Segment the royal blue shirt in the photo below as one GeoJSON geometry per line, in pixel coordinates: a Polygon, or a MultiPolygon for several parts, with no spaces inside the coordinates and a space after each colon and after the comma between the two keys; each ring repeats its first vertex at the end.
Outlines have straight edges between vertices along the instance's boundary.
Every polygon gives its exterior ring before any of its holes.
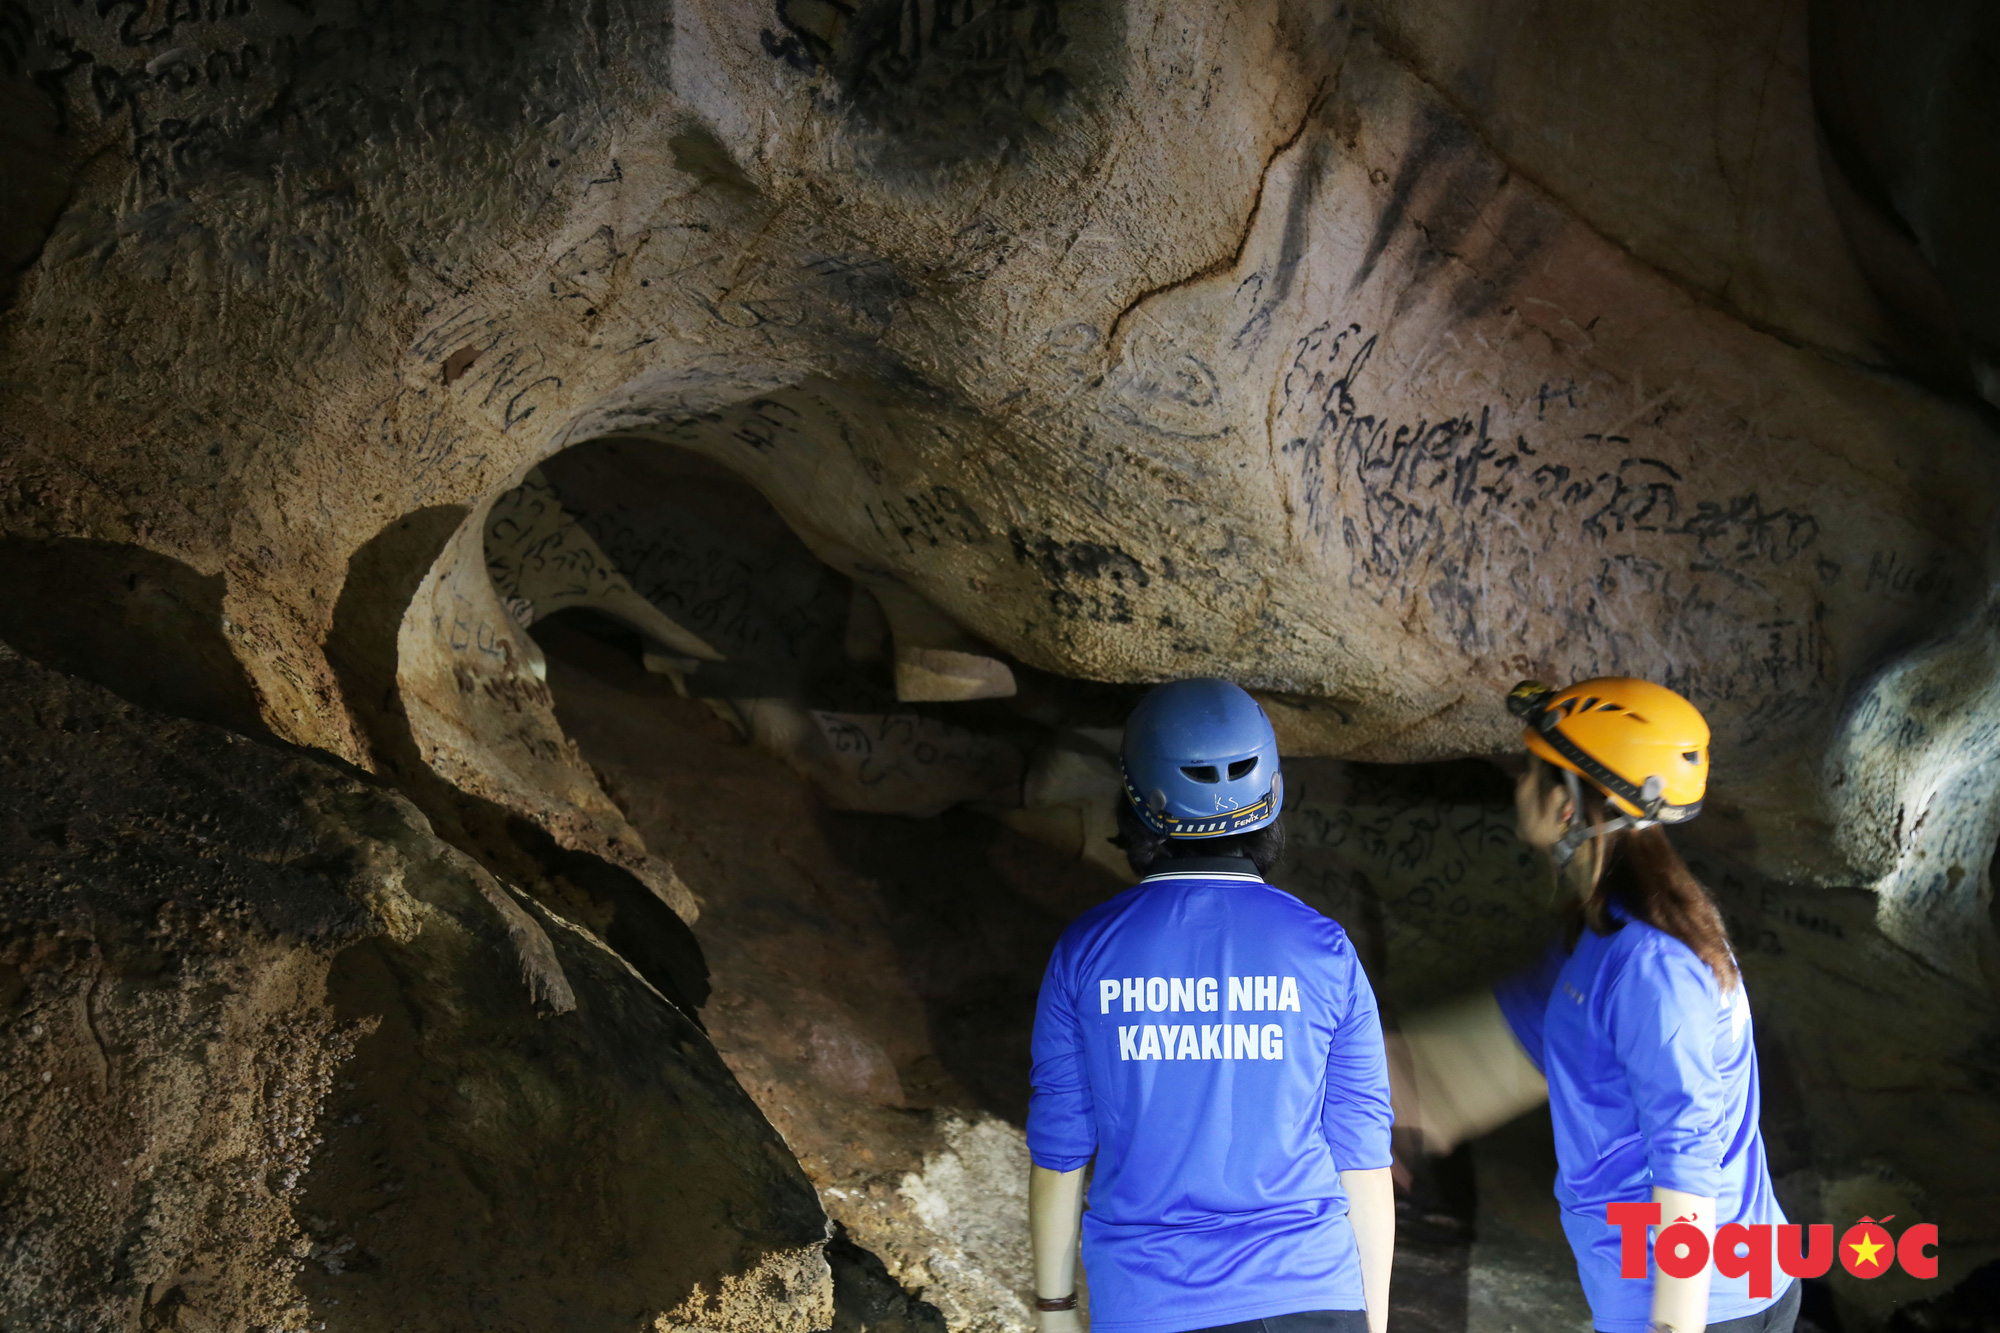
{"type": "MultiPolygon", "coordinates": [[[[1742,981],[1725,994],[1710,968],[1687,945],[1612,904],[1611,914],[1623,926],[1603,937],[1585,929],[1573,953],[1554,947],[1538,967],[1495,988],[1500,1007],[1527,1053],[1547,1078],[1559,1168],[1555,1191],[1597,1329],[1610,1333],[1646,1333],[1652,1301],[1652,1260],[1646,1280],[1620,1278],[1620,1231],[1607,1222],[1607,1204],[1616,1201],[1649,1202],[1655,1185],[1716,1199],[1715,1224],[1782,1224],[1786,1221],[1773,1193],[1759,1127],[1760,1092],[1749,1002],[1742,981]]],[[[1713,1273],[1707,1318],[1710,1325],[1756,1313],[1776,1298],[1750,1299],[1747,1276],[1733,1278],[1713,1273]]],[[[1787,1281],[1780,1275],[1773,1286],[1781,1295],[1787,1281]]]]}
{"type": "Polygon", "coordinates": [[[1382,1032],[1372,989],[1342,928],[1257,876],[1226,869],[1249,862],[1206,858],[1154,876],[1076,920],[1058,942],[1042,984],[1034,1033],[1028,1142],[1035,1164],[1061,1172],[1096,1162],[1082,1229],[1094,1333],[1169,1333],[1300,1311],[1365,1308],[1357,1252],[1338,1171],[1389,1166],[1391,1113],[1382,1032]]]}

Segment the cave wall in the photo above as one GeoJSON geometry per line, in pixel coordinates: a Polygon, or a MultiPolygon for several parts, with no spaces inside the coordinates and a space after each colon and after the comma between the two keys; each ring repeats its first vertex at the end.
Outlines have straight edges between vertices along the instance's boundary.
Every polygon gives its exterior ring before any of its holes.
{"type": "MultiPolygon", "coordinates": [[[[668,15],[604,4],[577,23],[536,5],[45,11],[28,23],[13,64],[57,104],[73,187],[6,315],[8,530],[139,543],[222,579],[231,642],[275,733],[368,764],[372,751],[324,648],[351,554],[404,514],[447,503],[479,508],[564,443],[616,428],[703,451],[754,483],[832,566],[901,583],[1017,660],[1068,674],[1133,679],[1216,670],[1275,693],[1293,749],[1398,761],[1504,746],[1492,693],[1523,673],[1651,672],[1691,692],[1718,721],[1719,803],[1740,812],[1750,853],[1784,878],[1885,886],[1899,936],[1960,973],[1978,962],[1955,945],[1985,880],[1906,885],[1915,792],[1939,785],[1936,746],[1915,745],[1887,784],[1845,784],[1829,759],[1859,712],[1914,713],[1873,680],[1909,643],[1984,612],[1992,430],[1971,402],[1899,371],[1897,334],[1826,202],[1801,6],[1638,14],[1607,4],[1557,22],[1529,4],[1369,10],[1268,2],[1250,13],[1093,4],[984,9],[905,33],[887,8],[847,22],[812,7],[681,4],[668,15]]],[[[1987,819],[1985,800],[1953,794],[1939,823],[1987,819]]]]}
{"type": "MultiPolygon", "coordinates": [[[[566,707],[522,603],[620,605],[663,703],[687,691],[836,808],[922,814],[967,801],[1101,869],[1108,733],[1044,687],[1220,673],[1260,691],[1306,777],[1299,889],[1373,943],[1382,980],[1412,1004],[1501,957],[1540,926],[1489,802],[1432,773],[1408,792],[1349,767],[1498,754],[1513,744],[1498,694],[1521,675],[1647,674],[1688,692],[1717,724],[1715,793],[1691,841],[1733,905],[1754,983],[1765,952],[1797,1089],[1796,1198],[1964,1216],[1975,1252],[1984,1167],[1955,1174],[1923,1146],[1884,1150],[1902,1095],[1955,1135],[1985,1135],[2000,774],[1995,756],[1993,265],[1989,244],[1991,23],[1975,3],[1904,18],[1862,0],[1545,5],[1528,0],[1195,3],[592,3],[47,3],[10,5],[0,23],[0,256],[9,266],[0,330],[0,641],[148,708],[349,763],[413,805],[360,841],[418,842],[452,906],[414,945],[369,916],[339,948],[245,934],[223,986],[250,1026],[226,1048],[298,1064],[282,1098],[190,1049],[159,1053],[246,1107],[268,1094],[302,1124],[350,1117],[385,1078],[400,1114],[475,1103],[483,1080],[614,1063],[635,1044],[676,1043],[731,1143],[788,1141],[819,1189],[732,1252],[628,1298],[687,1326],[755,1318],[762,1273],[816,1320],[826,1307],[816,1208],[876,1248],[830,1248],[836,1264],[920,1286],[921,1247],[829,1194],[870,1176],[840,1150],[817,1165],[763,1046],[818,1050],[810,1022],[723,1019],[765,985],[734,880],[693,874],[688,840],[566,707]],[[559,961],[587,1034],[542,1041],[553,991],[422,952],[453,931],[559,961]],[[666,475],[757,556],[733,586],[674,580],[692,520],[640,504],[666,475]],[[466,985],[514,1017],[438,1016],[433,1041],[465,1054],[451,1095],[409,1072],[422,1031],[391,991],[466,985]],[[708,994],[689,922],[717,960],[716,1059],[683,1026],[708,994]],[[1886,992],[1885,1031],[1921,1026],[1924,1041],[1840,1042],[1886,992]],[[312,1033],[280,1051],[257,1024],[281,1008],[312,1033]],[[572,508],[550,534],[524,508],[542,487],[572,508]],[[881,660],[890,683],[872,695],[844,665],[881,660]],[[598,447],[626,450],[628,472],[583,465],[598,447]]],[[[323,1211],[269,1189],[241,1245],[182,1228],[160,1254],[319,1253],[294,1283],[163,1257],[117,1296],[196,1328],[202,1281],[273,1317],[350,1279],[390,1303],[423,1285],[428,1251],[367,1271],[365,1137],[328,1133],[323,1211]]],[[[1007,1113],[960,1088],[894,1141],[902,1179],[977,1180],[1007,1113]]],[[[461,1161],[510,1160],[437,1180],[424,1229],[463,1214],[498,1253],[545,1220],[488,1206],[544,1183],[494,1142],[450,1140],[461,1161]]],[[[951,1186],[893,1184],[890,1211],[969,1265],[939,1308],[1005,1311],[1016,1261],[949,1230],[951,1186]]],[[[870,1041],[835,1032],[821,1044],[858,1116],[899,1119],[870,1041]]],[[[46,972],[20,1013],[97,1001],[89,948],[46,972]]],[[[97,939],[21,908],[22,938],[97,939]]],[[[651,1216],[612,1189],[599,1216],[647,1232],[651,1216]]],[[[532,1141],[547,1105],[495,1111],[532,1141]]],[[[232,1162],[255,1137],[176,1150],[232,1162]]],[[[524,1268],[520,1301],[568,1299],[524,1268]]]]}

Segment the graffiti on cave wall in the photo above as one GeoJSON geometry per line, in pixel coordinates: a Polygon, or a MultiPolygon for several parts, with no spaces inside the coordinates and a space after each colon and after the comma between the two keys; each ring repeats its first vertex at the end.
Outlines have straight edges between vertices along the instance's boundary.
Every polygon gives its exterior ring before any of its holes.
{"type": "Polygon", "coordinates": [[[1820,708],[1831,664],[1817,588],[1843,578],[1842,564],[1822,546],[1822,521],[1809,510],[1766,500],[1754,489],[1718,495],[1654,449],[1685,451],[1637,422],[1621,434],[1564,427],[1591,418],[1586,392],[1573,382],[1540,386],[1533,423],[1503,431],[1497,423],[1522,419],[1511,403],[1484,402],[1442,417],[1398,414],[1373,365],[1380,338],[1359,324],[1327,321],[1296,338],[1280,386],[1281,443],[1307,540],[1342,555],[1348,586],[1380,603],[1419,607],[1467,657],[1558,664],[1577,674],[1653,674],[1707,702],[1748,701],[1750,738],[1820,708]],[[1493,614],[1501,606],[1534,614],[1493,614]]]}

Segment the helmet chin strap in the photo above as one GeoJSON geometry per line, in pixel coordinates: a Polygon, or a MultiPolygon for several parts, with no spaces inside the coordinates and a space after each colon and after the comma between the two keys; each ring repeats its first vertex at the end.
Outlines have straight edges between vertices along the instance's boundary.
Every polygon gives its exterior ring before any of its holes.
{"type": "MultiPolygon", "coordinates": [[[[1581,781],[1575,773],[1567,769],[1561,769],[1570,797],[1571,813],[1566,834],[1549,850],[1556,869],[1561,870],[1569,863],[1586,842],[1623,830],[1648,828],[1660,821],[1654,819],[1636,817],[1620,812],[1613,817],[1595,825],[1587,826],[1582,823],[1583,806],[1581,781]]],[[[1657,780],[1649,779],[1649,787],[1657,780]]]]}

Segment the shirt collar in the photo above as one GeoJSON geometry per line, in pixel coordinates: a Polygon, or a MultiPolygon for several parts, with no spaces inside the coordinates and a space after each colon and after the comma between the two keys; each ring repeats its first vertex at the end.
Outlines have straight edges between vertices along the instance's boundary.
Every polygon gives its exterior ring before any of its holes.
{"type": "Polygon", "coordinates": [[[1238,856],[1184,856],[1165,858],[1155,862],[1156,867],[1142,882],[1170,878],[1228,878],[1264,882],[1250,858],[1238,856]]]}

